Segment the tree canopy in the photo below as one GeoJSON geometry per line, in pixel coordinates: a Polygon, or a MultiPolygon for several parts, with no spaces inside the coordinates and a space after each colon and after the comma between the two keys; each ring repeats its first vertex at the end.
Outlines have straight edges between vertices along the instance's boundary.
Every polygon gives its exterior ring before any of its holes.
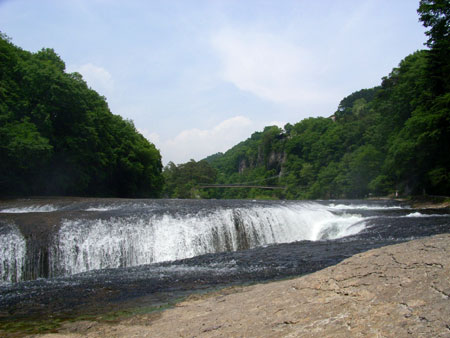
{"type": "Polygon", "coordinates": [[[163,173],[166,183],[164,187],[163,194],[165,197],[178,198],[210,198],[214,196],[207,192],[197,189],[199,184],[215,183],[217,176],[217,170],[211,166],[205,161],[196,162],[195,160],[191,160],[188,162],[183,164],[177,165],[170,161],[167,166],[165,166],[163,173]]]}
{"type": "Polygon", "coordinates": [[[53,49],[43,49],[36,53],[27,52],[12,44],[3,33],[0,38],[0,195],[70,195],[152,197],[159,196],[163,184],[161,158],[159,151],[141,135],[136,130],[132,122],[111,113],[105,99],[87,86],[79,73],[65,73],[65,64],[53,49]]]}

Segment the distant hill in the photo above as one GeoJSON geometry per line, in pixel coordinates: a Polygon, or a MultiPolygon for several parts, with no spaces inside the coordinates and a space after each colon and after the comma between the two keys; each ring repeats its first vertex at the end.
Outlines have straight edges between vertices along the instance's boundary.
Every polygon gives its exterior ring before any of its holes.
{"type": "Polygon", "coordinates": [[[370,195],[405,194],[427,194],[445,195],[450,193],[450,141],[449,136],[450,130],[449,93],[439,96],[433,96],[428,69],[429,51],[422,50],[407,57],[382,81],[381,86],[355,92],[342,100],[336,112],[329,118],[308,118],[293,125],[288,124],[282,129],[275,126],[268,127],[235,146],[223,154],[217,154],[205,159],[217,171],[220,183],[259,182],[263,185],[271,184],[286,187],[286,191],[265,191],[237,189],[221,191],[221,196],[231,198],[281,197],[286,198],[362,198],[370,195]]]}
{"type": "Polygon", "coordinates": [[[224,153],[215,154],[199,162],[192,161],[188,166],[183,164],[177,167],[172,163],[165,168],[166,185],[165,196],[180,197],[231,198],[282,198],[299,199],[322,198],[360,198],[370,196],[425,194],[436,195],[450,195],[450,1],[420,0],[418,11],[419,17],[426,29],[428,50],[418,51],[408,56],[387,76],[382,79],[380,86],[355,92],[343,99],[334,113],[328,118],[309,118],[294,124],[288,124],[282,129],[275,126],[269,126],[224,153]],[[201,183],[235,184],[286,187],[279,190],[265,190],[257,188],[201,188],[201,183]],[[173,179],[181,175],[185,178],[177,181],[173,179]]]}
{"type": "MultiPolygon", "coordinates": [[[[334,113],[328,118],[307,118],[293,125],[288,124],[283,127],[269,126],[225,152],[212,155],[201,161],[203,169],[209,164],[211,176],[208,182],[242,184],[282,186],[285,190],[272,190],[232,188],[195,189],[196,185],[207,182],[205,178],[190,181],[190,193],[183,197],[228,198],[278,198],[301,199],[332,198],[358,198],[396,194],[406,195],[415,194],[450,195],[450,91],[436,92],[430,62],[433,50],[421,50],[408,56],[387,76],[383,78],[380,86],[355,92],[343,99],[334,113]]],[[[189,166],[195,173],[195,165],[189,166]]]]}
{"type": "MultiPolygon", "coordinates": [[[[383,78],[380,86],[355,92],[343,99],[334,113],[328,118],[308,118],[293,125],[288,124],[282,129],[275,126],[269,126],[224,153],[213,154],[204,160],[213,170],[215,183],[223,183],[283,186],[285,190],[271,190],[234,188],[226,189],[192,190],[197,196],[217,198],[359,198],[375,195],[409,195],[413,194],[450,195],[450,3],[434,0],[420,0],[418,10],[419,18],[426,28],[428,50],[418,51],[408,56],[387,76],[383,78]]],[[[193,187],[200,182],[190,181],[193,187]]]]}

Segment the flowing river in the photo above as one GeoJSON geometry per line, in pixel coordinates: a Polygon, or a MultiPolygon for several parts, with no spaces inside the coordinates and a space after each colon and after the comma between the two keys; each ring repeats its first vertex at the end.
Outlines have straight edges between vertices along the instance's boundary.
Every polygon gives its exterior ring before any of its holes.
{"type": "Polygon", "coordinates": [[[120,199],[50,198],[6,201],[0,204],[0,318],[61,313],[85,312],[89,309],[119,307],[128,302],[135,304],[160,304],[199,290],[208,290],[217,287],[290,277],[312,272],[336,263],[356,253],[389,244],[450,231],[450,210],[413,209],[406,205],[391,201],[277,201],[223,200],[134,200],[120,199]]]}

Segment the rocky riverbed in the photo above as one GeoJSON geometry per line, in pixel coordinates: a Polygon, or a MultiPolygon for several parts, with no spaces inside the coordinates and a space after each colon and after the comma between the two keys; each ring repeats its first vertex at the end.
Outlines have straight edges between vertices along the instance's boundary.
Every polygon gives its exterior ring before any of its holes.
{"type": "Polygon", "coordinates": [[[303,277],[282,281],[245,287],[230,288],[204,296],[192,297],[161,313],[138,315],[111,323],[104,323],[93,321],[82,321],[67,323],[60,328],[57,333],[47,334],[39,337],[243,337],[409,337],[450,337],[450,234],[443,234],[435,236],[372,250],[358,254],[336,265],[303,277]]]}

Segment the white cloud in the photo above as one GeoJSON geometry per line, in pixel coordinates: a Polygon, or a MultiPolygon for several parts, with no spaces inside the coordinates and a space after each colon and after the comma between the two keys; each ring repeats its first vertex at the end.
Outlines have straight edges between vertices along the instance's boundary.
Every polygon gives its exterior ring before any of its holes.
{"type": "Polygon", "coordinates": [[[262,98],[270,101],[288,104],[294,104],[328,100],[332,93],[325,93],[323,88],[318,89],[315,84],[323,69],[319,60],[308,50],[297,45],[282,37],[271,34],[266,34],[233,30],[223,30],[212,37],[212,45],[217,52],[222,63],[222,70],[221,75],[224,80],[232,83],[241,90],[248,91],[262,98]]]}
{"type": "Polygon", "coordinates": [[[272,121],[270,122],[265,124],[264,126],[277,126],[281,128],[283,128],[286,124],[286,122],[280,121],[272,121]]]}
{"type": "Polygon", "coordinates": [[[81,74],[90,87],[97,91],[103,95],[111,94],[114,87],[114,82],[112,76],[105,68],[91,64],[92,63],[88,63],[80,66],[69,66],[68,69],[69,72],[77,72],[81,74]]]}
{"type": "MultiPolygon", "coordinates": [[[[257,123],[244,116],[237,116],[223,121],[210,129],[191,129],[182,131],[172,139],[165,142],[160,143],[163,161],[166,165],[170,160],[178,164],[186,162],[191,159],[200,160],[208,156],[218,152],[224,152],[233,146],[251,136],[253,132],[260,130],[266,125],[270,125],[275,123],[267,123],[259,122],[257,123]]],[[[274,122],[279,126],[283,122],[274,122]]]]}
{"type": "Polygon", "coordinates": [[[160,135],[154,132],[151,132],[146,129],[138,128],[137,127],[138,132],[142,134],[147,140],[156,145],[160,142],[160,135]]]}

